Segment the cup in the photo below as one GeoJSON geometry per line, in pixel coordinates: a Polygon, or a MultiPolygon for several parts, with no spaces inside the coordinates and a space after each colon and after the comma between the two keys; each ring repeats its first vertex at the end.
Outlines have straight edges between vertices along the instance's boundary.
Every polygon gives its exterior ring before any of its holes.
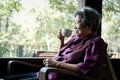
{"type": "Polygon", "coordinates": [[[68,29],[62,28],[61,32],[63,36],[68,37],[70,37],[72,33],[72,30],[68,29]]]}

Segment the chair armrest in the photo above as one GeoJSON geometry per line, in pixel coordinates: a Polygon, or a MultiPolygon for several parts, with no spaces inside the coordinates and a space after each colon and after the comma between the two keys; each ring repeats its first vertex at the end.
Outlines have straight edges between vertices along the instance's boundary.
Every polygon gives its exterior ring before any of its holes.
{"type": "Polygon", "coordinates": [[[22,61],[17,61],[11,60],[13,61],[9,61],[8,64],[8,74],[17,74],[30,72],[34,72],[38,71],[41,67],[40,65],[36,65],[36,64],[29,63],[22,61]]]}
{"type": "Polygon", "coordinates": [[[56,68],[50,67],[44,67],[40,69],[40,75],[39,80],[48,80],[48,74],[51,72],[55,72],[63,74],[69,75],[80,78],[81,80],[81,78],[87,80],[96,80],[92,78],[87,76],[83,76],[75,72],[73,72],[63,69],[56,68]]]}

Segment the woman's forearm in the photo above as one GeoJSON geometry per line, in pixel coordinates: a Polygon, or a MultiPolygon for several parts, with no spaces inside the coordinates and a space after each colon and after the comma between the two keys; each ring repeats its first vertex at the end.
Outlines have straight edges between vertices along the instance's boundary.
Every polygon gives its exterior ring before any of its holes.
{"type": "Polygon", "coordinates": [[[57,62],[56,67],[58,68],[65,69],[71,71],[73,71],[79,73],[79,70],[76,64],[72,64],[60,62],[57,62]]]}
{"type": "Polygon", "coordinates": [[[64,40],[62,40],[60,41],[60,45],[59,49],[61,49],[64,45],[64,40]]]}
{"type": "Polygon", "coordinates": [[[79,69],[76,64],[72,64],[58,61],[49,59],[45,59],[47,60],[43,61],[43,64],[46,66],[51,67],[55,67],[67,70],[75,72],[79,72],[79,69]]]}

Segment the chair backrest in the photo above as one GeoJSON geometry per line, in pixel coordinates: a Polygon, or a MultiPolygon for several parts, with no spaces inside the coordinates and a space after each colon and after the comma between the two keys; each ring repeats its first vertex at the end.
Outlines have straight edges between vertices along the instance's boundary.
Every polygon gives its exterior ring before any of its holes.
{"type": "Polygon", "coordinates": [[[118,80],[114,70],[111,62],[109,58],[110,58],[108,54],[107,55],[106,54],[107,60],[111,74],[111,75],[113,79],[114,80],[118,80]]]}

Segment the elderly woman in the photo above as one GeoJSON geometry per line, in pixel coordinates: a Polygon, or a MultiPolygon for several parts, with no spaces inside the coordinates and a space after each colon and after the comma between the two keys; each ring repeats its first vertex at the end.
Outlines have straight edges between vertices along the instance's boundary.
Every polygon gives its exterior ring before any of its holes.
{"type": "MultiPolygon", "coordinates": [[[[58,31],[58,35],[57,35],[60,41],[60,48],[57,55],[51,59],[45,59],[43,62],[43,63],[45,66],[54,67],[65,69],[71,71],[76,72],[82,75],[87,76],[93,77],[94,79],[98,80],[100,66],[101,68],[103,63],[104,64],[106,60],[106,53],[107,45],[101,37],[97,35],[97,31],[99,27],[101,21],[101,17],[99,13],[94,9],[90,7],[83,7],[82,9],[78,9],[75,13],[75,17],[74,24],[75,22],[74,29],[76,34],[72,36],[71,37],[66,43],[64,42],[65,38],[61,33],[61,30],[58,31]]],[[[55,80],[58,75],[56,74],[58,73],[50,73],[49,78],[49,80],[55,80]]],[[[70,80],[72,80],[72,77],[70,76],[65,77],[68,78],[70,80]]],[[[64,78],[62,79],[64,80],[64,78]]],[[[74,77],[73,79],[75,79],[74,77]]],[[[106,80],[108,80],[107,78],[106,80]]]]}
{"type": "MultiPolygon", "coordinates": [[[[102,64],[104,64],[106,59],[106,53],[107,45],[101,37],[97,35],[97,31],[99,27],[101,19],[101,17],[99,13],[96,10],[89,7],[83,7],[82,9],[78,9],[75,13],[75,25],[74,27],[76,34],[72,36],[70,40],[66,43],[64,43],[64,35],[63,37],[60,30],[58,33],[58,38],[59,38],[61,43],[60,48],[57,55],[54,58],[50,59],[44,61],[45,66],[50,66],[54,67],[61,68],[76,72],[82,75],[90,76],[97,79],[97,77],[99,74],[100,73],[96,71],[99,71],[100,67],[102,67],[102,64]]],[[[50,80],[56,77],[55,74],[50,73],[52,74],[49,77],[50,80]]]]}

